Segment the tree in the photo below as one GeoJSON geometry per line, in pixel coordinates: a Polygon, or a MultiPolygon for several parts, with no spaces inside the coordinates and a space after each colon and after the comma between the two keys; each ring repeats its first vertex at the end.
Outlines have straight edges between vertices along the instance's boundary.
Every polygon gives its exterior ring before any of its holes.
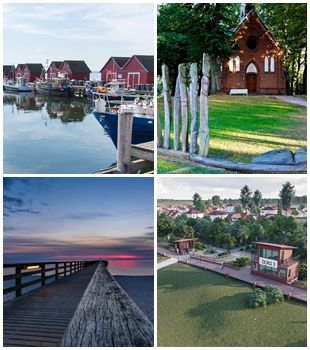
{"type": "Polygon", "coordinates": [[[260,208],[262,204],[262,194],[259,190],[255,190],[254,194],[253,195],[253,201],[256,207],[260,208]]]}
{"type": "Polygon", "coordinates": [[[242,209],[241,205],[236,205],[235,208],[235,213],[242,213],[243,212],[242,209]]]}
{"type": "Polygon", "coordinates": [[[286,216],[287,216],[288,210],[290,207],[293,199],[295,195],[295,191],[294,186],[289,182],[285,182],[287,183],[283,184],[282,188],[279,194],[279,196],[281,199],[281,201],[283,206],[283,210],[286,212],[286,216]]]}
{"type": "Polygon", "coordinates": [[[173,219],[165,214],[164,213],[160,213],[158,216],[157,221],[157,232],[159,237],[166,237],[171,234],[175,226],[175,224],[174,219],[173,219]]]}
{"type": "Polygon", "coordinates": [[[220,197],[221,196],[215,195],[214,195],[211,200],[212,200],[213,205],[219,207],[217,206],[221,206],[222,205],[222,201],[220,197]]]}
{"type": "Polygon", "coordinates": [[[193,196],[193,205],[197,211],[199,211],[204,212],[205,210],[205,204],[201,197],[198,193],[195,193],[193,196]]]}
{"type": "Polygon", "coordinates": [[[240,200],[243,210],[246,210],[248,207],[251,201],[251,195],[252,193],[250,189],[246,184],[241,190],[240,193],[240,200]]]}
{"type": "Polygon", "coordinates": [[[282,215],[283,211],[283,205],[281,200],[279,200],[277,206],[277,215],[282,215]]]}

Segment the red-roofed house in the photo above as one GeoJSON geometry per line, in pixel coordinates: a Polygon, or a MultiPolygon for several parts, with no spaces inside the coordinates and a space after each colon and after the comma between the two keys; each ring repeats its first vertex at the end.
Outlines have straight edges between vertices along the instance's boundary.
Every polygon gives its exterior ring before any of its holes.
{"type": "Polygon", "coordinates": [[[224,211],[228,213],[234,213],[235,211],[235,207],[234,205],[229,203],[230,204],[224,204],[224,211]]]}
{"type": "Polygon", "coordinates": [[[60,68],[63,62],[64,61],[52,61],[50,65],[47,70],[47,79],[50,80],[57,78],[60,71],[60,68]]]}
{"type": "Polygon", "coordinates": [[[185,238],[181,239],[174,241],[175,249],[177,253],[182,255],[191,253],[193,250],[193,240],[192,238],[188,239],[189,238],[185,238]]]}
{"type": "Polygon", "coordinates": [[[204,213],[196,210],[194,209],[190,209],[189,211],[184,214],[189,218],[202,218],[204,217],[204,213]]]}
{"type": "Polygon", "coordinates": [[[64,61],[63,61],[59,69],[59,72],[65,75],[68,79],[73,80],[90,80],[90,75],[91,71],[85,62],[86,61],[80,60],[66,60],[64,61]]]}
{"type": "Polygon", "coordinates": [[[262,208],[261,209],[261,216],[272,215],[277,215],[278,210],[277,207],[273,206],[266,206],[262,208]]]}

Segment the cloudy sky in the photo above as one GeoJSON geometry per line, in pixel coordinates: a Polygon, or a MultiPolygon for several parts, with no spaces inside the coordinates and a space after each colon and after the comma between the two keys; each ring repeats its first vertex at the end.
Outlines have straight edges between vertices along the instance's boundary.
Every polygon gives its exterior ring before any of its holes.
{"type": "Polygon", "coordinates": [[[153,179],[149,178],[5,178],[4,183],[4,263],[86,259],[95,259],[104,258],[109,259],[112,273],[119,274],[153,274],[153,214],[153,179]]]}
{"type": "Polygon", "coordinates": [[[270,177],[268,176],[256,177],[218,177],[177,177],[170,178],[166,177],[158,178],[157,182],[158,184],[157,190],[159,199],[191,199],[194,193],[197,192],[201,195],[203,199],[209,199],[214,195],[218,195],[222,198],[230,199],[239,198],[240,194],[240,189],[246,184],[254,191],[257,189],[261,191],[264,197],[269,198],[274,198],[278,197],[279,192],[285,182],[290,181],[295,187],[297,197],[298,196],[306,195],[306,176],[298,176],[292,176],[270,177]]]}
{"type": "Polygon", "coordinates": [[[85,60],[91,70],[99,71],[110,56],[153,55],[154,31],[153,4],[70,4],[66,3],[62,4],[18,4],[4,4],[4,64],[33,63],[41,63],[45,65],[47,59],[51,60],[85,60]]]}

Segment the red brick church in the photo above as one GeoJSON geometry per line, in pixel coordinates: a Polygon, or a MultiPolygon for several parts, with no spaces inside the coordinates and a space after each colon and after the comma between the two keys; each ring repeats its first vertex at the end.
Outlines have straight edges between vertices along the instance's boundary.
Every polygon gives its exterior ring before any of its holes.
{"type": "Polygon", "coordinates": [[[282,65],[283,49],[279,44],[254,10],[248,8],[245,4],[241,4],[240,11],[240,23],[232,32],[233,49],[234,55],[228,60],[224,61],[221,77],[221,90],[226,93],[230,93],[231,89],[247,89],[248,93],[257,94],[286,94],[285,82],[285,78],[283,74],[282,65]]]}

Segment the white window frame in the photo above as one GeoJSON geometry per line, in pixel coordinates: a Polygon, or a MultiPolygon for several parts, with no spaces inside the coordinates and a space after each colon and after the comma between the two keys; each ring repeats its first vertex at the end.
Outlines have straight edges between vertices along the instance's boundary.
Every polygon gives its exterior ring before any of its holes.
{"type": "Polygon", "coordinates": [[[270,59],[270,72],[274,73],[275,71],[275,59],[276,58],[272,57],[270,59]]]}
{"type": "Polygon", "coordinates": [[[140,84],[140,72],[128,72],[127,79],[127,84],[128,88],[129,86],[132,88],[134,88],[134,86],[130,86],[129,82],[130,84],[130,76],[134,76],[137,75],[138,77],[138,83],[136,84],[140,84]]]}
{"type": "Polygon", "coordinates": [[[264,61],[264,72],[269,72],[269,57],[265,56],[264,61]]]}

